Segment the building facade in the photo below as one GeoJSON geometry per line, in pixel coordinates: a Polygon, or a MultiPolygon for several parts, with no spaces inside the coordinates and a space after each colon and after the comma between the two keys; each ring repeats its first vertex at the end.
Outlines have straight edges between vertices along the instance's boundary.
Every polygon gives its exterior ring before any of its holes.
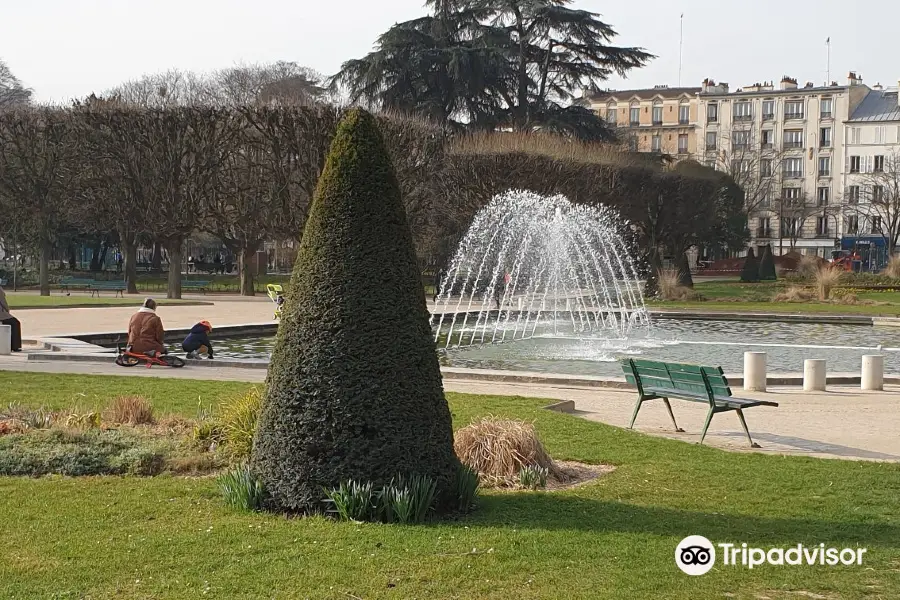
{"type": "Polygon", "coordinates": [[[884,89],[878,84],[870,90],[845,123],[843,139],[845,159],[842,171],[842,184],[844,192],[843,214],[844,226],[841,248],[858,254],[866,268],[882,268],[888,259],[889,238],[896,238],[900,224],[900,96],[897,88],[884,89]]]}
{"type": "Polygon", "coordinates": [[[839,246],[842,230],[842,175],[845,158],[842,144],[844,124],[869,91],[860,78],[851,72],[846,85],[815,86],[811,82],[800,88],[795,79],[784,77],[777,87],[772,83],[755,84],[730,92],[728,84],[705,80],[698,96],[700,117],[697,135],[701,162],[731,174],[745,191],[752,245],[771,244],[776,255],[791,251],[827,257],[839,246]]]}
{"type": "Polygon", "coordinates": [[[669,88],[665,86],[659,86],[652,89],[612,91],[586,96],[589,107],[608,123],[617,127],[638,151],[664,153],[679,158],[697,157],[698,94],[701,88],[669,88]]]}

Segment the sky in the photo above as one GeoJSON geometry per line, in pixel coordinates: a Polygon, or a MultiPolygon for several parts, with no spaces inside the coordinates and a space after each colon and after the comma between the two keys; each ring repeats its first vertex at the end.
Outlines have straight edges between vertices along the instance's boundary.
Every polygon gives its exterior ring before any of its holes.
{"type": "MultiPolygon", "coordinates": [[[[0,56],[41,101],[63,102],[108,89],[124,81],[171,68],[200,71],[250,63],[284,60],[311,67],[326,75],[334,73],[343,61],[370,52],[378,35],[395,23],[424,15],[423,0],[34,0],[0,0],[0,56]]],[[[868,85],[898,86],[900,67],[896,60],[896,25],[900,20],[900,1],[872,0],[861,5],[835,0],[742,0],[618,0],[575,0],[572,6],[598,13],[620,33],[615,44],[642,47],[659,57],[625,79],[614,77],[604,87],[627,89],[669,85],[679,85],[679,16],[683,13],[682,86],[698,86],[705,77],[730,83],[733,89],[762,80],[780,80],[783,75],[820,84],[826,80],[827,58],[826,38],[831,38],[831,79],[844,83],[849,70],[857,71],[868,85]]]]}

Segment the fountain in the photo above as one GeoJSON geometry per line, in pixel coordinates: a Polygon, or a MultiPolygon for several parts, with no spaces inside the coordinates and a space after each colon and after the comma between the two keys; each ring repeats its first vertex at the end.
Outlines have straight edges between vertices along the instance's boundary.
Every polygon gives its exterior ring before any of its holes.
{"type": "Polygon", "coordinates": [[[440,284],[440,289],[432,319],[436,341],[447,347],[461,347],[531,339],[537,337],[583,337],[625,339],[635,328],[646,332],[650,324],[633,261],[618,229],[622,222],[610,209],[574,205],[561,195],[546,197],[528,191],[509,191],[496,197],[477,214],[440,284]]]}

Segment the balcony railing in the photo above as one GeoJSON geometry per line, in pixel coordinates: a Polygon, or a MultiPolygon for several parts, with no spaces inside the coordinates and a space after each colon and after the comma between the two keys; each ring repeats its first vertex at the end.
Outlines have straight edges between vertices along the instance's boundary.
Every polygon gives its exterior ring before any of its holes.
{"type": "Polygon", "coordinates": [[[821,177],[829,177],[831,176],[830,169],[820,169],[818,172],[818,176],[821,177]]]}
{"type": "Polygon", "coordinates": [[[774,120],[775,116],[774,113],[768,113],[762,115],[762,119],[765,121],[774,120]]]}
{"type": "Polygon", "coordinates": [[[679,125],[688,125],[690,124],[689,119],[683,119],[679,118],[679,122],[678,120],[679,125]]]}
{"type": "Polygon", "coordinates": [[[827,229],[823,230],[821,230],[816,232],[816,238],[827,238],[832,237],[827,229]]]}
{"type": "Polygon", "coordinates": [[[771,238],[771,230],[769,229],[757,229],[756,232],[756,238],[759,239],[764,239],[771,238]]]}
{"type": "Polygon", "coordinates": [[[820,114],[820,118],[823,119],[829,119],[833,118],[833,115],[831,111],[822,111],[820,114]]]}
{"type": "Polygon", "coordinates": [[[741,122],[752,121],[752,115],[748,114],[743,114],[741,115],[735,115],[733,116],[733,120],[737,122],[741,122]]]}
{"type": "Polygon", "coordinates": [[[769,142],[765,142],[761,143],[761,149],[768,150],[773,149],[774,145],[773,143],[769,142]]]}
{"type": "Polygon", "coordinates": [[[786,112],[785,115],[785,120],[798,119],[804,119],[804,113],[802,112],[786,112]]]}
{"type": "Polygon", "coordinates": [[[629,124],[632,127],[637,127],[641,124],[639,123],[641,122],[632,120],[629,124]]]}
{"type": "Polygon", "coordinates": [[[712,144],[712,145],[707,144],[706,149],[708,151],[715,151],[717,150],[717,146],[716,144],[712,144]]]}
{"type": "Polygon", "coordinates": [[[709,115],[707,117],[707,123],[716,123],[719,121],[718,120],[717,116],[713,116],[709,115]]]}
{"type": "Polygon", "coordinates": [[[652,120],[652,125],[655,126],[660,126],[664,123],[663,122],[660,118],[660,120],[653,119],[655,120],[652,120]]]}
{"type": "Polygon", "coordinates": [[[787,139],[784,143],[784,147],[787,148],[791,149],[802,148],[803,144],[802,140],[800,141],[787,141],[787,139]]]}
{"type": "Polygon", "coordinates": [[[688,148],[686,147],[679,147],[678,150],[678,154],[688,154],[688,148]]]}
{"type": "Polygon", "coordinates": [[[802,178],[803,174],[801,170],[787,170],[783,172],[784,178],[802,178]]]}

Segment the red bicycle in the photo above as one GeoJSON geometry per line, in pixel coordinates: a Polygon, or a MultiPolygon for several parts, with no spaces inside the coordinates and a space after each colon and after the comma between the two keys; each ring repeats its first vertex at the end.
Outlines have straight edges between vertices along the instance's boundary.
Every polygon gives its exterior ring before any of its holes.
{"type": "Polygon", "coordinates": [[[118,366],[131,367],[144,363],[150,369],[153,365],[177,368],[185,367],[185,361],[177,356],[166,354],[158,354],[152,351],[147,354],[136,353],[131,351],[130,347],[122,348],[120,346],[115,362],[118,366]]]}

